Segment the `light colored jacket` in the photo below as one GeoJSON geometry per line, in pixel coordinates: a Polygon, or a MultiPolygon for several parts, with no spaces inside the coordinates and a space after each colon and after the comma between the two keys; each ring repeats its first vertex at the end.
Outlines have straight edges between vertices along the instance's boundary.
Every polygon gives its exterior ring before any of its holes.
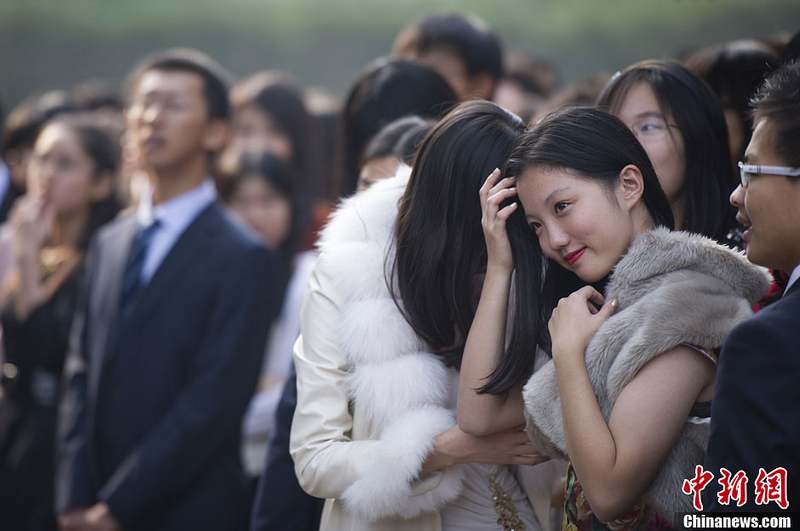
{"type": "MultiPolygon", "coordinates": [[[[752,314],[751,307],[768,289],[770,278],[765,269],[753,265],[743,256],[700,235],[658,228],[639,236],[614,269],[606,289],[606,298],[617,298],[619,310],[604,323],[592,339],[585,354],[587,371],[604,417],[608,420],[616,400],[622,390],[645,364],[656,356],[681,344],[688,343],[709,352],[719,347],[734,326],[752,314]]],[[[689,418],[681,435],[644,498],[648,506],[671,519],[674,512],[691,512],[690,498],[681,493],[682,480],[693,476],[695,465],[702,464],[709,435],[709,422],[689,418]]],[[[534,445],[545,455],[566,458],[567,454],[555,368],[551,360],[532,376],[523,391],[526,407],[527,430],[534,445]]]]}
{"type": "MultiPolygon", "coordinates": [[[[429,352],[399,312],[386,286],[387,268],[391,268],[397,204],[408,178],[397,177],[377,183],[365,192],[345,200],[321,235],[319,260],[313,272],[301,315],[301,335],[294,352],[297,373],[298,401],[291,433],[291,451],[300,484],[309,494],[327,499],[320,528],[324,530],[379,530],[438,531],[441,527],[438,509],[460,495],[463,471],[457,465],[418,480],[423,463],[433,447],[435,436],[455,425],[452,396],[454,370],[446,368],[439,357],[429,352]]],[[[549,486],[523,481],[542,491],[532,506],[546,512],[550,508],[540,500],[549,499],[549,486]]],[[[542,514],[540,521],[549,522],[549,514],[542,514]]]]}

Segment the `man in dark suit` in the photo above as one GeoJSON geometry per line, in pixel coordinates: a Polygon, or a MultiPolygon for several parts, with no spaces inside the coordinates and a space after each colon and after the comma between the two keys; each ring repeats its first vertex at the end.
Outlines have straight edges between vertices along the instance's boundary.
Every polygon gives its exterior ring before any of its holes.
{"type": "Polygon", "coordinates": [[[229,111],[226,80],[219,66],[203,54],[189,50],[170,50],[145,61],[131,76],[126,134],[141,169],[149,175],[153,200],[144,199],[134,214],[122,217],[101,230],[88,252],[85,294],[73,327],[73,338],[65,370],[65,393],[60,414],[57,490],[57,510],[62,531],[81,530],[170,531],[243,529],[247,524],[249,497],[240,457],[240,423],[259,376],[267,329],[281,305],[276,258],[223,212],[208,174],[210,156],[224,145],[229,111]]]}
{"type": "Polygon", "coordinates": [[[718,479],[704,489],[705,506],[713,511],[779,511],[787,505],[790,511],[800,510],[800,281],[800,113],[800,64],[796,63],[781,67],[767,79],[755,99],[754,132],[741,167],[741,184],[731,196],[731,203],[738,208],[737,218],[746,228],[744,235],[748,259],[753,263],[791,272],[789,283],[781,299],[733,329],[721,352],[712,409],[711,434],[705,466],[718,479]],[[741,469],[747,476],[747,503],[741,508],[733,501],[727,505],[716,496],[723,486],[718,482],[723,466],[734,476],[741,469]]]}

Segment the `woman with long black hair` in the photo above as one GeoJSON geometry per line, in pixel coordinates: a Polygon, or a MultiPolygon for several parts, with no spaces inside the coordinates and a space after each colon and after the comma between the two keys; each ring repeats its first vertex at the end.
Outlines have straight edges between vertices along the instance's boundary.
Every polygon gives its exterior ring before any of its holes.
{"type": "MultiPolygon", "coordinates": [[[[437,124],[422,143],[410,177],[383,180],[343,203],[322,235],[319,260],[312,275],[301,319],[301,337],[295,347],[298,399],[291,437],[291,450],[300,484],[311,495],[327,498],[321,529],[404,530],[497,529],[499,519],[505,529],[538,530],[539,524],[527,497],[507,465],[538,463],[542,459],[533,452],[520,426],[512,426],[491,437],[470,437],[453,425],[457,374],[485,266],[486,248],[480,233],[480,204],[476,195],[485,173],[505,162],[524,127],[519,118],[488,102],[469,102],[457,107],[437,124]]],[[[497,380],[497,393],[524,382],[533,370],[533,358],[527,355],[527,345],[539,339],[523,334],[539,328],[534,326],[512,332],[519,365],[515,379],[497,380]]],[[[541,256],[532,245],[524,256],[532,274],[541,271],[541,256]]]]}

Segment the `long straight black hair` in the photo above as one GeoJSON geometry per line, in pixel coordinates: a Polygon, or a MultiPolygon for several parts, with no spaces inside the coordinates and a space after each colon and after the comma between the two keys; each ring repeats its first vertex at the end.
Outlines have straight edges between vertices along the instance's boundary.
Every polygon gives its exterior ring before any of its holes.
{"type": "Polygon", "coordinates": [[[663,114],[672,116],[683,140],[685,159],[685,178],[684,185],[685,207],[684,226],[679,229],[701,234],[724,242],[729,231],[735,227],[735,210],[729,202],[729,196],[738,184],[734,174],[730,153],[727,128],[721,103],[709,86],[698,77],[676,62],[650,60],[634,64],[612,78],[598,98],[597,106],[616,115],[630,89],[644,81],[653,90],[663,114]]]}
{"type": "MultiPolygon", "coordinates": [[[[512,153],[505,170],[505,176],[521,178],[527,169],[534,167],[569,169],[588,179],[598,181],[605,186],[612,187],[617,181],[624,166],[634,165],[642,172],[644,186],[643,201],[656,226],[674,227],[674,218],[668,201],[646,152],[634,135],[619,119],[605,112],[590,107],[575,107],[552,113],[523,135],[512,153]]],[[[578,277],[552,260],[548,260],[544,283],[537,285],[538,275],[533,275],[529,280],[521,277],[531,273],[525,269],[517,269],[516,279],[519,284],[541,287],[541,294],[533,297],[541,301],[539,321],[546,322],[558,300],[583,285],[578,277]]],[[[513,250],[532,244],[539,250],[539,245],[521,210],[517,209],[521,215],[510,218],[508,223],[509,235],[513,250]]]]}
{"type": "MultiPolygon", "coordinates": [[[[465,343],[474,315],[486,266],[486,249],[481,227],[481,210],[478,190],[490,173],[505,164],[516,142],[525,129],[524,123],[516,116],[489,102],[473,101],[459,105],[439,122],[422,142],[405,192],[400,201],[396,230],[396,252],[391,274],[396,281],[393,292],[396,304],[414,330],[448,366],[460,368],[465,343]]],[[[500,394],[525,381],[533,371],[534,352],[543,324],[540,319],[539,302],[535,296],[541,283],[542,257],[535,245],[529,245],[515,252],[517,273],[524,281],[515,283],[515,317],[509,346],[498,369],[490,377],[483,391],[500,394]]]]}

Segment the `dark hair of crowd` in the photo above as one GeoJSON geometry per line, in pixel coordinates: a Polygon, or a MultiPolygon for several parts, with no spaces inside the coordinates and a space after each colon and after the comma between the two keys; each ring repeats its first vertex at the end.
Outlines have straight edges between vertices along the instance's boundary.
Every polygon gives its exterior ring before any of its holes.
{"type": "Polygon", "coordinates": [[[800,59],[800,31],[797,31],[784,46],[781,52],[781,63],[786,64],[800,59]]]}
{"type": "Polygon", "coordinates": [[[72,102],[66,92],[56,90],[30,97],[25,100],[12,109],[7,118],[3,130],[0,155],[4,159],[14,150],[31,149],[43,126],[59,114],[77,112],[77,108],[72,102]]]}
{"type": "Polygon", "coordinates": [[[312,119],[307,110],[301,89],[285,74],[273,71],[266,71],[257,73],[235,85],[231,92],[231,99],[234,110],[251,105],[265,115],[290,139],[292,153],[291,165],[296,176],[303,184],[303,188],[307,190],[310,184],[315,180],[312,174],[315,168],[315,155],[313,148],[316,136],[312,119]]]}
{"type": "Polygon", "coordinates": [[[753,99],[754,120],[769,119],[773,135],[773,145],[776,152],[789,166],[800,167],[800,61],[794,61],[780,67],[767,78],[753,99]]]}
{"type": "Polygon", "coordinates": [[[430,120],[424,120],[405,132],[399,139],[394,151],[394,155],[404,163],[409,166],[413,166],[419,148],[426,135],[433,129],[434,122],[430,120]]]}
{"type": "MultiPolygon", "coordinates": [[[[532,129],[523,134],[511,155],[503,176],[521,178],[527,169],[534,167],[570,170],[587,179],[595,180],[610,188],[616,184],[623,167],[630,165],[637,166],[643,177],[643,201],[656,226],[674,227],[674,218],[669,204],[646,152],[631,131],[615,116],[591,107],[576,107],[565,109],[548,115],[532,129]]],[[[544,284],[539,284],[539,272],[518,267],[527,247],[539,248],[538,240],[529,226],[522,209],[518,209],[507,222],[508,232],[516,267],[515,278],[517,285],[529,290],[526,297],[541,291],[540,299],[539,315],[522,325],[527,327],[531,323],[545,323],[560,298],[568,295],[582,285],[578,277],[552,261],[548,261],[544,284]]],[[[520,296],[515,302],[516,315],[526,311],[520,296]]],[[[550,347],[543,341],[540,345],[548,352],[550,347]]]]}
{"type": "MultiPolygon", "coordinates": [[[[61,115],[48,122],[47,126],[62,127],[75,134],[82,149],[92,161],[94,166],[94,179],[105,178],[110,180],[112,184],[116,181],[121,165],[121,152],[120,147],[121,131],[117,124],[112,118],[99,115],[95,113],[82,112],[61,115]]],[[[120,210],[120,202],[112,187],[109,196],[93,203],[90,209],[89,220],[79,243],[81,248],[86,248],[93,234],[99,227],[112,220],[120,210]]]]}
{"type": "Polygon", "coordinates": [[[718,96],[724,109],[731,109],[737,114],[743,126],[744,139],[741,153],[736,153],[736,159],[740,158],[751,137],[753,125],[750,114],[750,100],[767,75],[778,66],[778,55],[766,44],[753,40],[745,40],[727,43],[707,48],[696,53],[686,60],[686,67],[706,82],[718,96]]]}
{"type": "Polygon", "coordinates": [[[664,115],[675,122],[683,140],[685,159],[685,171],[684,196],[685,206],[683,226],[678,228],[710,237],[723,242],[730,230],[736,226],[734,209],[729,202],[729,196],[738,183],[734,175],[729,148],[726,123],[719,100],[707,84],[678,63],[667,61],[644,61],[633,65],[613,77],[598,98],[598,107],[616,114],[630,89],[641,82],[647,83],[653,91],[664,115]]]}
{"type": "Polygon", "coordinates": [[[127,81],[128,98],[130,98],[138,82],[144,74],[151,71],[178,72],[192,73],[200,77],[203,84],[203,91],[209,118],[226,121],[230,119],[231,111],[228,92],[231,77],[222,66],[206,54],[197,50],[185,48],[172,48],[147,57],[135,67],[127,81]]]}
{"type": "Polygon", "coordinates": [[[241,153],[234,167],[230,170],[229,178],[221,180],[220,194],[224,202],[229,202],[239,187],[248,178],[259,178],[288,201],[291,213],[289,233],[277,250],[283,260],[287,271],[293,270],[293,260],[300,247],[300,240],[307,222],[306,204],[301,200],[291,168],[287,164],[270,153],[257,151],[241,153]]]}
{"type": "Polygon", "coordinates": [[[503,54],[501,40],[482,20],[475,17],[469,17],[456,13],[449,13],[429,16],[403,30],[398,36],[393,47],[395,54],[417,56],[438,48],[444,48],[454,52],[463,60],[467,73],[471,77],[481,73],[488,73],[497,81],[503,74],[503,54]]]}
{"type": "Polygon", "coordinates": [[[446,80],[432,69],[419,63],[405,60],[381,58],[372,62],[358,78],[348,93],[342,112],[338,171],[339,190],[341,195],[349,195],[356,191],[361,160],[367,144],[384,126],[400,117],[415,115],[425,118],[437,119],[449,110],[458,99],[446,80]]]}
{"type": "MultiPolygon", "coordinates": [[[[487,259],[485,243],[481,227],[481,210],[478,190],[492,170],[505,164],[518,137],[526,128],[518,117],[491,103],[484,101],[472,101],[460,105],[442,119],[422,141],[405,193],[400,200],[396,229],[396,252],[389,273],[396,283],[387,278],[397,306],[413,329],[448,366],[459,368],[467,335],[473,320],[487,259]]],[[[534,277],[542,271],[542,259],[536,247],[532,245],[515,255],[529,283],[516,283],[515,296],[524,310],[516,314],[508,350],[497,370],[489,378],[483,391],[500,394],[525,381],[533,371],[534,349],[543,326],[538,309],[539,302],[533,295],[538,282],[534,277]]]]}
{"type": "Polygon", "coordinates": [[[432,122],[416,116],[407,116],[394,121],[386,126],[372,138],[365,149],[361,162],[361,166],[370,161],[391,156],[396,157],[408,165],[412,165],[414,154],[423,135],[432,128],[432,122]],[[400,142],[406,137],[404,146],[400,142]],[[406,138],[410,132],[412,137],[406,138]]]}

